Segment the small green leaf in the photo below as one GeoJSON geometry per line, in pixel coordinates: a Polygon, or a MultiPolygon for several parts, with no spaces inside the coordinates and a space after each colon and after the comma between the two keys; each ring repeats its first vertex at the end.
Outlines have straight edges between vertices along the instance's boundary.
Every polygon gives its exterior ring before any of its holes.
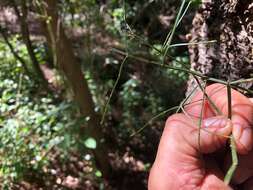
{"type": "Polygon", "coordinates": [[[96,140],[94,138],[90,137],[91,138],[86,139],[84,143],[87,148],[92,149],[96,149],[97,145],[96,140]]]}
{"type": "Polygon", "coordinates": [[[95,173],[96,176],[98,177],[102,177],[102,175],[101,171],[97,170],[95,173]]]}

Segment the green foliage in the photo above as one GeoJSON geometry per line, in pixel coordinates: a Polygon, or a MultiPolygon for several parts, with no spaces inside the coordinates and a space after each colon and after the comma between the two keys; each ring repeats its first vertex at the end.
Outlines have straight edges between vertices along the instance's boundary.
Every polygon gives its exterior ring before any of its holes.
{"type": "MultiPolygon", "coordinates": [[[[171,69],[167,69],[167,71],[166,71],[170,79],[174,80],[175,84],[175,85],[179,86],[186,82],[188,78],[188,74],[187,73],[176,70],[171,69]]],[[[175,58],[176,59],[172,61],[171,66],[173,66],[179,68],[188,68],[190,64],[189,61],[189,57],[187,56],[179,56],[175,58]]]]}
{"type": "Polygon", "coordinates": [[[61,4],[61,9],[63,14],[65,15],[64,20],[67,25],[69,25],[77,27],[89,27],[93,24],[95,24],[98,26],[102,25],[103,20],[102,16],[100,13],[99,6],[96,2],[95,0],[63,0],[61,4]]]}
{"type": "Polygon", "coordinates": [[[85,147],[89,148],[90,149],[96,149],[97,145],[96,140],[93,138],[90,137],[86,139],[84,143],[85,147]]]}
{"type": "MultiPolygon", "coordinates": [[[[6,187],[10,187],[11,183],[21,179],[28,173],[32,171],[41,172],[43,166],[47,165],[50,158],[47,155],[56,147],[62,147],[65,152],[71,147],[73,140],[71,131],[79,129],[79,126],[85,122],[77,118],[77,109],[71,102],[65,101],[59,102],[59,96],[38,91],[38,86],[30,79],[26,76],[20,64],[15,59],[4,43],[0,43],[0,63],[1,67],[0,76],[0,146],[0,178],[2,178],[6,187]]],[[[88,142],[89,148],[94,148],[94,142],[88,142]]],[[[25,59],[26,54],[21,54],[25,59]]],[[[75,139],[74,144],[78,143],[75,139]]]]}
{"type": "Polygon", "coordinates": [[[145,86],[144,82],[134,77],[133,77],[128,80],[122,85],[122,89],[119,94],[120,101],[122,102],[122,121],[120,124],[121,127],[119,132],[124,136],[128,137],[132,133],[144,125],[148,118],[160,112],[164,109],[164,106],[160,96],[159,98],[154,91],[149,88],[151,87],[145,86]]]}
{"type": "MultiPolygon", "coordinates": [[[[17,62],[13,55],[12,54],[9,48],[5,43],[5,42],[1,40],[0,43],[0,64],[2,72],[0,72],[0,75],[1,79],[9,79],[18,80],[19,74],[19,73],[23,71],[23,69],[21,63],[17,62]],[[9,65],[10,63],[10,67],[9,65]]],[[[28,54],[25,45],[19,42],[21,41],[17,40],[20,38],[19,35],[17,35],[13,37],[11,41],[12,45],[16,48],[16,50],[22,58],[23,57],[27,62],[28,54]]]]}
{"type": "MultiPolygon", "coordinates": [[[[78,150],[83,156],[87,150],[89,156],[85,160],[93,162],[91,154],[97,147],[98,141],[87,135],[80,135],[80,127],[86,124],[88,118],[81,118],[75,104],[64,97],[64,90],[59,93],[57,88],[54,93],[47,92],[35,83],[34,76],[30,78],[25,74],[21,64],[15,59],[6,45],[1,42],[0,47],[0,161],[0,179],[4,179],[6,187],[10,188],[11,183],[22,180],[29,173],[41,173],[44,167],[50,164],[50,154],[56,150],[61,152],[61,157],[66,161],[70,157],[69,150],[78,150]]],[[[156,29],[158,22],[157,15],[165,14],[168,8],[175,6],[172,1],[158,1],[154,0],[148,1],[134,1],[128,0],[124,1],[114,0],[108,1],[104,6],[101,1],[91,0],[61,0],[59,4],[59,12],[68,31],[84,29],[84,46],[81,45],[82,37],[74,46],[75,53],[81,61],[84,72],[84,78],[88,83],[95,105],[95,110],[98,114],[102,112],[112,88],[116,82],[122,60],[121,55],[112,53],[107,45],[118,48],[124,52],[135,55],[139,58],[155,60],[159,63],[163,61],[163,55],[156,50],[163,51],[162,37],[158,40],[154,40],[149,34],[152,28],[166,37],[169,27],[162,31],[160,26],[156,29]],[[131,31],[145,35],[142,41],[129,34],[131,25],[131,31]],[[147,48],[144,41],[157,49],[147,48]]],[[[124,66],[109,105],[103,130],[107,133],[113,132],[117,135],[115,141],[130,144],[128,139],[131,134],[139,129],[153,117],[177,102],[183,95],[182,87],[186,82],[188,75],[179,71],[164,68],[160,68],[132,59],[129,55],[129,59],[124,66]]],[[[168,53],[177,59],[167,60],[166,64],[181,68],[189,67],[189,60],[184,48],[169,48],[168,53]]],[[[20,56],[27,62],[28,68],[33,71],[26,48],[19,40],[19,35],[11,38],[11,42],[20,56]]],[[[35,46],[35,52],[40,64],[44,64],[51,59],[49,53],[45,48],[44,43],[36,41],[35,46]]],[[[91,169],[92,177],[100,183],[100,189],[105,189],[102,179],[102,172],[94,165],[91,169]]],[[[149,143],[144,134],[140,134],[140,142],[144,146],[149,143]]],[[[150,163],[145,163],[143,167],[146,172],[150,167],[150,163]]],[[[117,144],[118,151],[122,149],[121,144],[117,144]]]]}
{"type": "Polygon", "coordinates": [[[107,30],[115,35],[120,35],[122,31],[122,26],[124,22],[124,15],[125,13],[124,8],[120,7],[122,8],[117,8],[110,10],[109,14],[111,15],[111,21],[112,23],[106,26],[106,28],[107,30]]]}

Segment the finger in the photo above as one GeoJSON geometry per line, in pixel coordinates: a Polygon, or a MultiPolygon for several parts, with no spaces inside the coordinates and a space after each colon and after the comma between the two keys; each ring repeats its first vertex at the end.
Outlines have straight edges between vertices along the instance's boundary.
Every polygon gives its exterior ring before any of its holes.
{"type": "MultiPolygon", "coordinates": [[[[251,150],[253,143],[252,122],[253,124],[253,105],[251,101],[246,97],[237,91],[232,89],[231,92],[232,115],[233,131],[233,135],[234,135],[237,147],[237,151],[242,154],[246,154],[251,150]]],[[[214,84],[207,87],[205,91],[208,96],[211,100],[221,112],[223,115],[228,116],[228,105],[227,90],[225,85],[218,84],[214,84]]],[[[202,103],[201,99],[203,99],[203,93],[198,91],[191,101],[195,102],[185,107],[188,114],[199,119],[202,108],[202,103]]],[[[204,111],[203,118],[207,118],[216,115],[215,110],[211,103],[207,100],[205,100],[204,107],[204,111]]]]}
{"type": "MultiPolygon", "coordinates": [[[[200,148],[198,142],[198,138],[199,134],[197,125],[192,125],[187,116],[180,114],[175,114],[167,120],[165,128],[160,142],[156,159],[151,171],[149,179],[149,189],[151,190],[179,189],[179,187],[185,186],[185,188],[192,187],[192,189],[202,186],[206,175],[207,174],[203,163],[199,156],[199,148],[204,153],[213,152],[225,144],[226,140],[225,136],[228,136],[232,130],[231,122],[224,117],[221,116],[203,121],[202,128],[206,130],[201,130],[200,139],[200,148]]],[[[206,182],[210,182],[208,179],[206,182]]]]}
{"type": "Polygon", "coordinates": [[[208,176],[204,179],[203,186],[202,185],[201,190],[232,190],[232,188],[231,188],[225,184],[222,180],[217,177],[216,175],[210,174],[211,175],[206,175],[208,176]]]}
{"type": "Polygon", "coordinates": [[[217,116],[208,118],[203,120],[202,123],[200,130],[197,121],[194,125],[188,122],[182,122],[183,119],[187,120],[186,116],[182,115],[181,116],[181,122],[180,120],[171,118],[170,122],[172,126],[173,121],[175,126],[178,121],[178,123],[179,124],[182,131],[182,135],[191,146],[195,149],[197,155],[199,152],[207,154],[208,153],[212,153],[224,146],[228,138],[232,131],[232,123],[230,120],[223,116],[217,116]]]}
{"type": "MultiPolygon", "coordinates": [[[[208,99],[203,96],[203,92],[199,90],[192,98],[191,101],[191,103],[185,106],[185,109],[188,114],[193,117],[198,118],[202,115],[202,119],[209,118],[207,117],[212,117],[216,115],[218,115],[214,109],[211,103],[208,99]],[[205,98],[204,102],[203,103],[203,98],[205,98]],[[204,114],[201,114],[201,112],[204,112],[204,114]]],[[[225,86],[215,84],[207,87],[206,86],[205,92],[211,100],[213,102],[214,102],[213,98],[218,96],[222,96],[225,95],[221,93],[224,93],[225,86]]],[[[218,108],[219,110],[221,109],[219,108],[218,108]]]]}

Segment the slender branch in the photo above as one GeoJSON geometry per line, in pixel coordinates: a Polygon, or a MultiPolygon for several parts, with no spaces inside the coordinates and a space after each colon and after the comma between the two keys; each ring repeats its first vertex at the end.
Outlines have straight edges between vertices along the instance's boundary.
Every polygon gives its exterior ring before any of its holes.
{"type": "MultiPolygon", "coordinates": [[[[216,114],[221,115],[222,115],[222,113],[219,109],[207,94],[205,90],[201,85],[200,82],[196,76],[192,75],[196,81],[203,94],[204,94],[207,99],[216,112],[216,114]]],[[[206,85],[206,80],[205,83],[206,85]]]]}
{"type": "Polygon", "coordinates": [[[165,62],[165,58],[169,49],[175,32],[177,27],[181,21],[182,20],[182,16],[184,16],[184,15],[188,9],[191,3],[191,1],[189,1],[189,2],[184,11],[183,11],[186,1],[187,0],[183,0],[179,9],[175,22],[171,31],[167,36],[163,46],[163,65],[165,62]]]}
{"type": "Polygon", "coordinates": [[[105,119],[105,115],[106,115],[109,104],[113,94],[116,88],[116,86],[117,86],[121,76],[123,68],[124,65],[127,60],[128,56],[126,56],[122,62],[120,66],[120,67],[117,78],[115,82],[112,90],[109,97],[104,109],[102,116],[101,123],[100,121],[101,126],[103,124],[105,119]]]}
{"type": "MultiPolygon", "coordinates": [[[[200,118],[198,124],[198,140],[199,152],[201,152],[201,132],[202,122],[204,114],[205,104],[206,98],[209,96],[206,96],[206,94],[207,93],[203,93],[203,97],[201,105],[200,118]]],[[[206,89],[206,80],[204,83],[204,88],[202,87],[200,83],[199,86],[201,86],[201,89],[203,88],[203,91],[205,92],[206,89]]]]}
{"type": "MultiPolygon", "coordinates": [[[[232,164],[229,169],[225,176],[224,181],[224,183],[228,185],[230,182],[233,176],[238,164],[238,158],[236,149],[236,145],[235,140],[232,134],[231,133],[230,140],[230,144],[232,160],[232,164]]],[[[227,83],[227,88],[228,106],[228,119],[232,120],[232,101],[231,88],[229,80],[227,83]]]]}
{"type": "MultiPolygon", "coordinates": [[[[222,80],[211,77],[206,76],[196,71],[184,68],[176,67],[165,64],[158,63],[157,61],[149,60],[146,59],[141,57],[138,57],[134,55],[129,54],[128,57],[142,62],[145,63],[156,65],[160,67],[168,68],[169,69],[176,70],[188,73],[189,74],[191,74],[201,78],[202,80],[206,80],[208,82],[212,82],[219,83],[225,85],[227,85],[227,81],[222,80]]],[[[230,86],[234,88],[236,88],[246,92],[250,94],[253,94],[253,91],[240,86],[236,83],[237,84],[232,83],[234,82],[232,81],[230,86]]],[[[126,53],[118,49],[112,49],[114,52],[119,54],[123,56],[124,56],[128,53],[126,53]]]]}
{"type": "Polygon", "coordinates": [[[169,112],[173,111],[177,109],[178,109],[179,106],[176,106],[165,110],[151,118],[145,125],[129,136],[132,137],[136,135],[142,131],[150,124],[156,119],[168,113],[169,112]]]}
{"type": "Polygon", "coordinates": [[[20,11],[17,4],[15,0],[10,0],[13,6],[15,12],[20,22],[21,32],[24,43],[25,43],[34,68],[39,77],[39,79],[46,88],[47,86],[47,82],[41,69],[39,65],[39,63],[34,52],[34,48],[31,41],[29,29],[27,25],[27,19],[28,9],[26,4],[26,0],[22,0],[21,3],[21,13],[20,11]]]}
{"type": "Polygon", "coordinates": [[[21,63],[24,69],[26,74],[31,78],[32,76],[28,68],[24,59],[18,55],[18,54],[15,50],[13,46],[9,40],[7,35],[2,27],[0,25],[0,32],[3,38],[5,43],[6,43],[14,57],[21,63]]]}

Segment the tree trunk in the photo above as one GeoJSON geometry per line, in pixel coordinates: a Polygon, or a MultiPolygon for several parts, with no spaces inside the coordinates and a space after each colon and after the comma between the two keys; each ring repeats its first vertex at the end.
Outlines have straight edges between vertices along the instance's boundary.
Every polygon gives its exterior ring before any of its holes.
{"type": "MultiPolygon", "coordinates": [[[[227,80],[233,80],[244,79],[252,77],[253,69],[253,4],[253,0],[204,0],[193,21],[193,27],[190,35],[191,41],[201,41],[216,40],[216,44],[200,44],[189,47],[190,58],[192,69],[200,72],[206,75],[220,79],[227,80]]],[[[252,89],[252,83],[248,82],[240,85],[252,89]]],[[[189,89],[196,85],[192,78],[189,82],[189,89]]]]}
{"type": "Polygon", "coordinates": [[[94,151],[94,153],[98,168],[101,170],[104,176],[108,176],[110,168],[109,160],[105,151],[107,150],[106,145],[100,141],[104,138],[103,137],[100,126],[99,121],[92,98],[87,82],[84,77],[80,65],[76,59],[74,55],[73,49],[70,41],[64,32],[64,28],[58,16],[57,11],[57,0],[45,0],[46,5],[44,10],[47,17],[50,18],[50,22],[44,22],[44,25],[47,29],[45,35],[49,44],[56,54],[56,63],[58,67],[64,74],[73,91],[74,97],[75,102],[79,105],[81,113],[84,117],[89,117],[88,123],[86,127],[80,129],[81,136],[89,136],[95,138],[97,142],[97,147],[94,151]]]}
{"type": "Polygon", "coordinates": [[[34,49],[30,38],[30,34],[29,29],[27,25],[27,9],[26,0],[22,0],[21,3],[21,13],[19,10],[15,0],[11,0],[12,5],[19,20],[21,30],[22,38],[27,48],[28,53],[32,62],[33,67],[35,71],[38,76],[40,81],[43,85],[43,86],[47,88],[47,81],[39,65],[39,63],[34,52],[34,49]]]}

